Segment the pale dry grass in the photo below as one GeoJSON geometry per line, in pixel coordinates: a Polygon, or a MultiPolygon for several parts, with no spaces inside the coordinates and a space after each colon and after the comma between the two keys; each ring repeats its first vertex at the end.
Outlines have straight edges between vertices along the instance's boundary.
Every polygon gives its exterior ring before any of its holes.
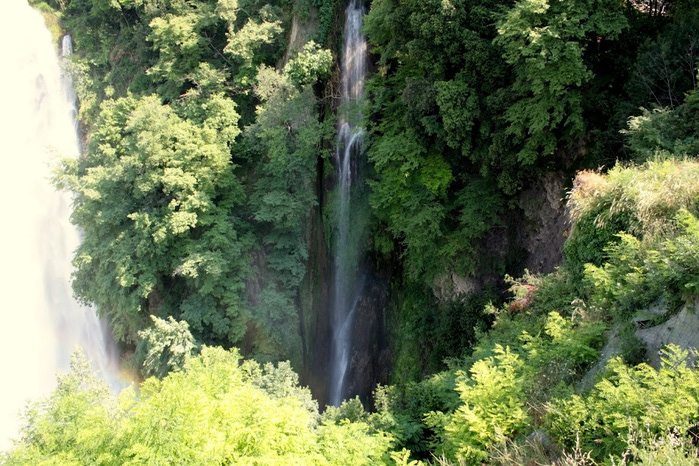
{"type": "Polygon", "coordinates": [[[568,194],[568,209],[572,221],[576,222],[588,215],[595,215],[595,224],[601,227],[610,219],[624,215],[629,219],[628,232],[642,238],[648,239],[671,233],[675,226],[674,218],[678,211],[683,208],[695,214],[699,213],[699,161],[686,160],[664,160],[650,161],[642,165],[626,167],[617,166],[604,175],[591,171],[580,171],[574,181],[572,190],[568,194]]]}

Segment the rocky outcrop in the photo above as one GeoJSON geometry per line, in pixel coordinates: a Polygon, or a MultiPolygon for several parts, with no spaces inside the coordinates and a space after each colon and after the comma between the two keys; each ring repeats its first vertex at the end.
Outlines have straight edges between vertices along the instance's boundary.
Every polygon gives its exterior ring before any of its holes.
{"type": "MultiPolygon", "coordinates": [[[[660,368],[663,348],[669,344],[673,344],[690,351],[688,364],[694,364],[697,359],[696,349],[699,348],[699,299],[692,303],[684,305],[679,312],[668,317],[669,311],[666,303],[657,304],[647,309],[642,310],[633,318],[633,322],[636,327],[635,335],[645,346],[645,361],[656,369],[660,368]],[[663,323],[655,324],[659,319],[663,323]]],[[[608,362],[612,358],[620,355],[623,344],[622,338],[619,334],[619,328],[617,324],[609,333],[609,337],[605,345],[601,350],[597,361],[585,375],[578,386],[579,390],[584,391],[593,387],[599,374],[603,372],[608,362]]]]}
{"type": "Polygon", "coordinates": [[[565,204],[565,177],[560,173],[550,172],[537,181],[531,188],[522,191],[519,197],[519,206],[522,210],[524,222],[518,230],[517,243],[527,253],[523,266],[533,273],[549,273],[562,263],[563,255],[563,247],[569,228],[568,216],[565,204]]]}
{"type": "MultiPolygon", "coordinates": [[[[676,314],[671,316],[661,324],[649,327],[645,327],[642,322],[637,320],[638,329],[635,335],[646,344],[646,360],[654,367],[659,368],[662,354],[660,349],[669,344],[674,344],[684,349],[689,350],[699,348],[699,300],[685,306],[676,314]]],[[[696,355],[692,355],[691,358],[696,359],[696,355]]]]}
{"type": "Polygon", "coordinates": [[[369,400],[377,384],[382,383],[387,383],[389,379],[390,355],[386,337],[385,312],[389,303],[389,277],[387,273],[379,274],[373,273],[365,285],[362,296],[358,304],[357,313],[354,320],[351,356],[347,381],[347,393],[355,394],[365,401],[369,400]]]}

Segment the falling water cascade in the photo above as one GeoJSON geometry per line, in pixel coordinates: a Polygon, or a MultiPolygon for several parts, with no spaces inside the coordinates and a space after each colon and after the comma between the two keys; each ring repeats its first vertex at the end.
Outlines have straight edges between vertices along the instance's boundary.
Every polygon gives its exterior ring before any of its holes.
{"type": "MultiPolygon", "coordinates": [[[[19,415],[27,400],[45,396],[54,388],[56,371],[68,369],[71,354],[79,345],[93,364],[108,380],[116,380],[116,353],[93,309],[81,305],[74,300],[70,286],[71,257],[79,242],[79,233],[69,221],[71,198],[69,194],[56,192],[50,183],[51,174],[59,158],[79,156],[79,145],[76,131],[74,95],[67,78],[62,71],[49,33],[40,14],[29,7],[26,0],[5,0],[0,18],[0,37],[3,44],[3,71],[0,75],[0,87],[2,91],[0,153],[3,159],[3,169],[0,174],[0,210],[4,220],[0,235],[0,358],[3,381],[0,402],[0,451],[10,447],[10,438],[17,435],[19,415]]],[[[71,53],[70,38],[63,40],[63,54],[71,53]]]]}
{"type": "Polygon", "coordinates": [[[334,249],[334,284],[331,317],[332,338],[333,344],[331,352],[331,374],[329,394],[330,404],[338,406],[345,396],[346,379],[350,365],[353,320],[362,291],[364,279],[360,270],[361,252],[360,244],[361,232],[355,231],[359,222],[355,221],[353,209],[353,184],[360,180],[357,173],[364,140],[364,130],[361,125],[362,120],[361,103],[364,92],[364,81],[367,68],[366,55],[367,49],[366,40],[361,31],[364,11],[361,2],[357,0],[352,0],[346,10],[346,19],[344,31],[344,47],[342,61],[340,121],[335,159],[337,168],[336,209],[336,229],[334,249]]]}

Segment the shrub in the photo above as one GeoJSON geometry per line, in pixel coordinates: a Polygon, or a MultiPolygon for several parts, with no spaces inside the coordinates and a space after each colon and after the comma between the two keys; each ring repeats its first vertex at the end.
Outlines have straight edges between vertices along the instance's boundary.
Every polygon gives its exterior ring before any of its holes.
{"type": "Polygon", "coordinates": [[[563,400],[556,400],[551,403],[547,420],[550,431],[566,446],[573,447],[573,441],[579,436],[583,451],[591,451],[596,459],[607,458],[611,455],[620,456],[626,451],[628,440],[633,433],[643,430],[652,435],[663,435],[674,431],[681,437],[686,436],[699,419],[699,372],[687,366],[688,352],[674,345],[670,345],[663,350],[661,369],[657,371],[647,364],[630,367],[624,364],[620,358],[612,359],[608,366],[609,375],[598,383],[587,397],[575,395],[563,400]]]}
{"type": "Polygon", "coordinates": [[[587,263],[584,276],[591,286],[593,303],[608,310],[618,321],[627,319],[637,311],[661,299],[665,300],[671,308],[678,308],[682,301],[690,300],[699,293],[699,220],[683,208],[676,216],[675,222],[680,230],[677,234],[655,243],[643,242],[635,237],[627,234],[619,234],[620,242],[607,248],[609,259],[601,268],[587,263]]]}
{"type": "Polygon", "coordinates": [[[436,427],[444,427],[445,444],[444,448],[447,455],[473,462],[488,459],[488,448],[501,443],[528,424],[529,420],[525,407],[524,382],[522,378],[523,360],[508,348],[497,345],[495,356],[479,360],[470,369],[470,377],[461,372],[456,388],[463,403],[448,419],[443,413],[428,413],[428,420],[436,427]]]}
{"type": "Polygon", "coordinates": [[[676,233],[678,225],[676,216],[683,208],[696,215],[699,208],[699,185],[695,182],[699,174],[699,163],[689,160],[668,160],[647,161],[644,165],[627,167],[618,166],[609,171],[605,177],[589,172],[580,172],[568,197],[568,206],[573,224],[570,236],[564,247],[566,265],[576,277],[580,277],[587,262],[599,267],[607,257],[606,247],[611,243],[619,243],[617,234],[622,231],[635,236],[641,241],[655,241],[659,238],[676,233]]]}

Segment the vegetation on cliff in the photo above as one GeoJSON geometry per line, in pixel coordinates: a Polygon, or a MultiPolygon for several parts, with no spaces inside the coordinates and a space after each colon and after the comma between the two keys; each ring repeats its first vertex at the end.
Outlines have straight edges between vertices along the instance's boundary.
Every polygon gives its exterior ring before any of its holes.
{"type": "Polygon", "coordinates": [[[290,359],[302,369],[304,348],[301,287],[311,268],[309,237],[333,132],[334,61],[339,3],[242,0],[50,0],[41,4],[74,36],[76,56],[69,66],[81,100],[86,154],[56,175],[58,184],[77,193],[73,220],[86,234],[76,255],[75,294],[98,305],[122,342],[136,350],[145,375],[157,375],[114,400],[78,359],[52,396],[31,406],[18,447],[0,461],[9,464],[167,464],[274,463],[287,464],[696,464],[699,380],[687,347],[648,348],[637,330],[668,322],[681,310],[694,311],[699,285],[699,164],[699,95],[697,77],[699,11],[693,1],[548,0],[373,0],[364,23],[376,67],[368,85],[370,249],[373,260],[394,270],[389,318],[394,373],[391,384],[378,386],[370,411],[355,399],[322,413],[288,365],[262,365],[251,360],[290,359]],[[518,194],[548,173],[574,178],[567,197],[571,223],[560,268],[549,273],[523,271],[515,239],[521,213],[518,194]],[[292,15],[313,17],[322,33],[283,60],[292,15]],[[459,294],[443,285],[445,276],[473,277],[478,289],[459,294]],[[661,352],[661,365],[651,368],[647,351],[661,352]]]}

